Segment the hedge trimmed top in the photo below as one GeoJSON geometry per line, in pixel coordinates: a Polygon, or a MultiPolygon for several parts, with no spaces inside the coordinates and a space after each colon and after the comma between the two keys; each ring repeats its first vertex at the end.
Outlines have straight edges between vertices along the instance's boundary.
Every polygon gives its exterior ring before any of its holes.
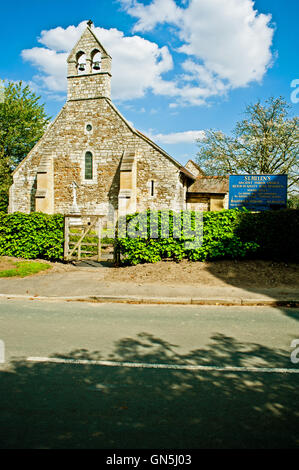
{"type": "MultiPolygon", "coordinates": [[[[232,258],[237,259],[249,257],[297,262],[299,258],[298,242],[299,238],[299,210],[293,209],[256,213],[234,210],[225,210],[218,212],[203,212],[202,239],[202,244],[191,250],[185,242],[190,240],[190,235],[185,237],[184,231],[176,232],[173,228],[173,219],[183,219],[183,213],[175,213],[170,211],[169,238],[163,238],[161,230],[164,211],[147,211],[143,219],[145,223],[141,229],[140,237],[132,238],[127,237],[116,239],[115,244],[116,250],[122,254],[123,261],[128,264],[153,263],[165,258],[170,258],[176,261],[186,258],[193,261],[200,261],[224,258],[232,258]],[[158,238],[151,238],[149,223],[150,217],[156,218],[158,230],[158,238]]],[[[59,260],[63,259],[64,216],[60,214],[50,215],[39,213],[25,214],[21,213],[5,214],[0,212],[0,255],[20,257],[27,259],[36,259],[59,260]]],[[[196,219],[196,212],[190,212],[191,218],[191,228],[195,229],[196,219]]],[[[137,214],[127,216],[125,223],[127,228],[134,218],[137,214]]]]}

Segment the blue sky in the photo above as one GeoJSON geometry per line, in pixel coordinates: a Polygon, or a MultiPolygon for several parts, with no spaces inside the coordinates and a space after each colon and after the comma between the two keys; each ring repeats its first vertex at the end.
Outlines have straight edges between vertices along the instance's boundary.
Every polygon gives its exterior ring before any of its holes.
{"type": "Polygon", "coordinates": [[[1,27],[0,34],[3,54],[0,66],[0,78],[8,80],[22,80],[27,83],[41,96],[48,113],[54,117],[65,102],[65,57],[85,26],[83,22],[91,18],[95,25],[95,32],[112,57],[112,99],[124,115],[138,129],[147,134],[174,157],[183,163],[196,156],[195,137],[199,137],[205,129],[216,128],[229,133],[242,115],[246,105],[273,96],[283,96],[292,106],[291,114],[298,114],[299,104],[291,103],[291,82],[299,78],[297,44],[299,4],[297,0],[176,0],[88,0],[84,2],[75,0],[33,0],[26,2],[16,0],[12,3],[6,2],[1,4],[1,27]]]}

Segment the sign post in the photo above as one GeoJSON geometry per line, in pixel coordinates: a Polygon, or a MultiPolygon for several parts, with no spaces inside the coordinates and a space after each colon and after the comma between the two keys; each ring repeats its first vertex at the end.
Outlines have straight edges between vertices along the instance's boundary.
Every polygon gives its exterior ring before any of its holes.
{"type": "Polygon", "coordinates": [[[251,211],[259,211],[283,209],[287,207],[287,185],[288,175],[231,175],[229,178],[229,209],[241,208],[245,208],[251,211]]]}

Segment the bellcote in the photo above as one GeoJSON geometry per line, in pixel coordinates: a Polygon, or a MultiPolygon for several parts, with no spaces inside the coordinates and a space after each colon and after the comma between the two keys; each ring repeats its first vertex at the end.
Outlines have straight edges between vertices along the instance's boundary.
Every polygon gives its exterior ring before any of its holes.
{"type": "Polygon", "coordinates": [[[71,51],[67,60],[68,100],[85,99],[104,97],[110,98],[111,82],[111,58],[94,33],[92,29],[92,22],[89,21],[86,28],[77,43],[71,51]]]}

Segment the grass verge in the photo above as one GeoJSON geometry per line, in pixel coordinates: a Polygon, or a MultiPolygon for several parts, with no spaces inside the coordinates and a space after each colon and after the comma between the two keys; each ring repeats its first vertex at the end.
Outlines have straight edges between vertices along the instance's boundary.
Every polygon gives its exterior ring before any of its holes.
{"type": "Polygon", "coordinates": [[[48,269],[52,266],[48,264],[35,261],[20,261],[18,262],[11,262],[12,267],[8,269],[0,269],[0,277],[13,277],[15,276],[20,277],[24,277],[29,276],[48,269]]]}

